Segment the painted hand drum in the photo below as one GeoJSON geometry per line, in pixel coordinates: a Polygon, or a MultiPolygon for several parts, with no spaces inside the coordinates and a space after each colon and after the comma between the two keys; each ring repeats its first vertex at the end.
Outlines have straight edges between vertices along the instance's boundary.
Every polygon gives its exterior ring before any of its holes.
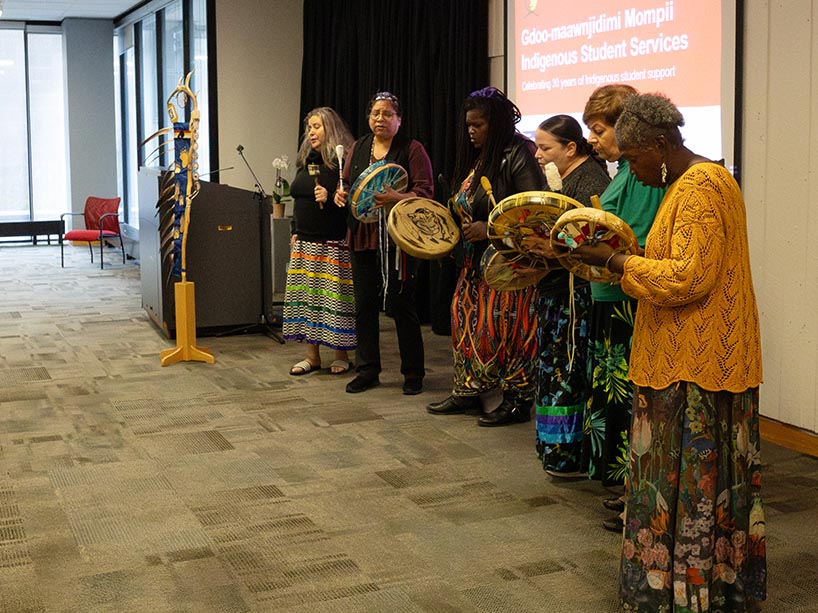
{"type": "Polygon", "coordinates": [[[509,260],[495,249],[493,245],[489,245],[483,254],[480,265],[483,276],[488,286],[497,291],[506,291],[520,289],[534,285],[549,273],[547,265],[541,263],[523,262],[509,260]]]}
{"type": "Polygon", "coordinates": [[[416,197],[400,200],[390,211],[387,222],[387,229],[394,242],[407,254],[422,259],[437,259],[450,255],[460,238],[460,232],[448,209],[437,201],[416,197]]]}
{"type": "Polygon", "coordinates": [[[408,185],[408,175],[404,168],[397,164],[383,160],[379,160],[363,171],[352,185],[350,192],[350,208],[354,217],[363,223],[371,223],[377,221],[379,217],[379,209],[375,200],[376,195],[383,192],[386,187],[391,187],[399,192],[404,192],[408,185]]]}
{"type": "Polygon", "coordinates": [[[564,195],[550,192],[530,191],[512,195],[499,202],[489,215],[487,227],[488,237],[495,249],[507,259],[513,260],[522,255],[547,266],[547,258],[528,250],[523,244],[525,238],[535,236],[547,239],[558,218],[566,211],[584,207],[581,203],[564,195]]]}
{"type": "Polygon", "coordinates": [[[617,283],[622,276],[603,267],[588,265],[572,255],[571,250],[586,241],[605,242],[619,252],[630,254],[638,254],[640,250],[637,238],[630,226],[621,219],[609,212],[591,207],[568,211],[559,218],[551,235],[551,243],[564,267],[583,279],[605,283],[617,283]]]}

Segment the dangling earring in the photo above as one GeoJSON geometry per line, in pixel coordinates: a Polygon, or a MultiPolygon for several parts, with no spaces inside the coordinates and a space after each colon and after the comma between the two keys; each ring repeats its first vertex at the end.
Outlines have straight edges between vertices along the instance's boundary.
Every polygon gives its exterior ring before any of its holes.
{"type": "Polygon", "coordinates": [[[663,162],[661,166],[661,175],[662,183],[663,185],[667,183],[667,167],[665,162],[663,162]]]}

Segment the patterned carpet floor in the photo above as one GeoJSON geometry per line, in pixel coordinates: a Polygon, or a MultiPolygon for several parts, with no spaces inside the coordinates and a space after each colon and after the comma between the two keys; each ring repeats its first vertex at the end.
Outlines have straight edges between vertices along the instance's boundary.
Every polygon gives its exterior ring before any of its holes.
{"type": "MultiPolygon", "coordinates": [[[[104,271],[89,262],[87,249],[67,247],[66,267],[61,270],[58,246],[0,245],[0,547],[0,612],[145,613],[280,611],[307,612],[506,612],[601,613],[617,611],[618,535],[605,531],[599,523],[609,515],[600,502],[610,495],[593,481],[555,481],[543,472],[535,455],[533,423],[493,429],[477,428],[474,416],[429,416],[424,405],[447,395],[451,381],[450,341],[425,329],[428,374],[423,395],[402,396],[392,321],[381,318],[384,369],[381,386],[354,396],[343,391],[351,375],[331,376],[328,370],[300,377],[288,376],[289,367],[304,356],[303,346],[278,343],[262,334],[199,338],[215,355],[216,363],[184,362],[161,368],[159,352],[175,345],[158,331],[141,307],[139,267],[110,258],[104,271]]],[[[818,460],[767,443],[763,448],[770,582],[765,612],[777,613],[818,611],[818,460]]]]}

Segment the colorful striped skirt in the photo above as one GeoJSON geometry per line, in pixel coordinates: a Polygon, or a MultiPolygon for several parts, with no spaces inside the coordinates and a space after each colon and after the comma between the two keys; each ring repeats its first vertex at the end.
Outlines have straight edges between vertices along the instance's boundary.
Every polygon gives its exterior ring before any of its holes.
{"type": "Polygon", "coordinates": [[[584,421],[586,405],[591,393],[587,369],[587,355],[590,324],[591,293],[589,283],[574,278],[573,288],[567,277],[563,286],[540,290],[538,313],[539,356],[536,373],[537,387],[536,416],[536,448],[545,470],[569,473],[580,471],[584,421]]]}
{"type": "Polygon", "coordinates": [[[283,334],[285,338],[324,346],[338,350],[351,350],[356,348],[355,315],[355,305],[349,247],[346,241],[332,241],[324,243],[312,242],[296,239],[292,247],[286,283],[283,312],[283,334]]]}

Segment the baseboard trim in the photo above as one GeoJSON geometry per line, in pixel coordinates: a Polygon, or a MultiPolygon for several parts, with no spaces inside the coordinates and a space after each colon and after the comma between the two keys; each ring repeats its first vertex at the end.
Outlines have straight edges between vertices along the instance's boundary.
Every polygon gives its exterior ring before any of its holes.
{"type": "Polygon", "coordinates": [[[818,435],[797,427],[793,426],[762,416],[760,419],[760,433],[762,440],[814,457],[818,457],[818,435]]]}

